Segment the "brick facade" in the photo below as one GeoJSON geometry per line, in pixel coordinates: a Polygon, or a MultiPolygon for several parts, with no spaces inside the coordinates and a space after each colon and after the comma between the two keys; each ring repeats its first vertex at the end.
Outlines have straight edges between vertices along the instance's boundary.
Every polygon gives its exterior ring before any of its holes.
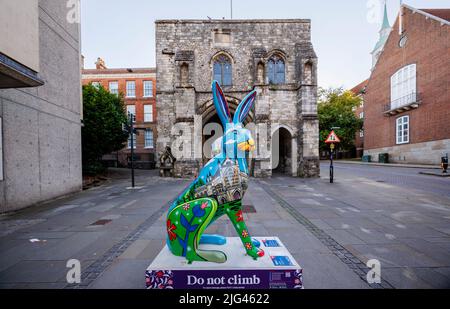
{"type": "MultiPolygon", "coordinates": [[[[311,43],[310,20],[162,20],[156,22],[156,42],[158,125],[159,138],[157,145],[158,154],[167,145],[173,146],[175,140],[181,140],[181,144],[187,145],[198,144],[190,137],[176,136],[173,130],[174,125],[182,126],[193,132],[195,117],[202,116],[202,125],[215,114],[212,101],[211,85],[215,59],[222,55],[228,58],[232,67],[232,85],[223,87],[233,113],[240,100],[254,87],[258,93],[255,107],[250,116],[251,120],[256,124],[267,124],[270,131],[286,130],[288,155],[285,161],[286,173],[296,176],[315,177],[319,175],[317,96],[317,59],[311,43]],[[275,56],[283,60],[285,65],[285,81],[280,84],[268,83],[268,61],[275,56]]],[[[205,161],[201,158],[196,157],[192,148],[191,155],[186,158],[178,158],[176,165],[176,176],[194,175],[205,161]]],[[[253,166],[254,175],[260,177],[271,176],[273,164],[269,153],[268,157],[254,159],[253,166]]],[[[270,148],[272,135],[269,131],[267,142],[270,148]]],[[[197,141],[202,141],[202,136],[197,136],[197,141]]]]}
{"type": "Polygon", "coordinates": [[[389,152],[391,162],[421,163],[436,164],[445,153],[450,153],[450,127],[449,123],[450,115],[450,24],[448,20],[437,18],[430,14],[434,10],[427,10],[428,13],[403,5],[402,36],[406,37],[406,43],[401,47],[399,31],[399,18],[395,23],[380,57],[373,70],[366,89],[364,110],[365,114],[365,121],[364,152],[375,157],[382,152],[389,152]],[[391,76],[403,67],[410,64],[416,64],[416,81],[417,103],[393,110],[391,104],[391,76]],[[398,118],[403,116],[409,116],[409,142],[401,145],[397,145],[396,134],[396,122],[398,118]]]}
{"type": "MultiPolygon", "coordinates": [[[[118,82],[118,91],[124,95],[125,106],[134,105],[136,113],[136,119],[135,128],[151,129],[153,133],[153,148],[145,147],[145,136],[144,131],[139,131],[139,135],[136,138],[135,159],[137,168],[149,168],[155,164],[155,152],[157,136],[157,126],[156,91],[156,70],[153,68],[113,69],[107,69],[103,62],[100,58],[95,69],[83,69],[82,74],[82,81],[83,85],[91,83],[99,83],[107,90],[109,90],[110,82],[118,82]],[[144,105],[151,105],[153,118],[153,122],[144,122],[144,105]],[[135,81],[135,97],[127,97],[126,85],[128,81],[135,81]],[[151,96],[144,96],[144,81],[151,81],[153,84],[153,90],[151,96]]],[[[103,159],[111,162],[113,165],[124,166],[128,165],[131,153],[131,149],[127,146],[119,152],[105,156],[103,159]]]]}

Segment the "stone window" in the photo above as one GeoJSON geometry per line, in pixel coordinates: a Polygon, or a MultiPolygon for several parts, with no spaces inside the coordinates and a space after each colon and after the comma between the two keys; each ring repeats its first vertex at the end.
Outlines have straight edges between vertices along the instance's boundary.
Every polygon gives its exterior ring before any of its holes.
{"type": "Polygon", "coordinates": [[[259,62],[257,66],[257,77],[256,79],[258,84],[264,84],[264,73],[265,69],[264,68],[264,64],[261,62],[259,62]]]}
{"type": "Polygon", "coordinates": [[[101,84],[99,83],[101,82],[92,82],[92,86],[96,88],[96,89],[100,89],[101,84]]]}
{"type": "Polygon", "coordinates": [[[145,132],[145,148],[153,148],[154,146],[153,131],[150,129],[146,129],[145,132]]]}
{"type": "Polygon", "coordinates": [[[409,143],[409,116],[405,116],[397,118],[396,123],[396,144],[405,144],[409,143]]]}
{"type": "Polygon", "coordinates": [[[231,86],[232,84],[232,66],[230,58],[225,55],[221,54],[214,60],[213,71],[214,80],[216,80],[223,86],[231,86]]]}
{"type": "Polygon", "coordinates": [[[187,63],[183,63],[181,66],[180,71],[180,81],[181,85],[185,85],[189,83],[189,65],[187,63]]]}
{"type": "Polygon", "coordinates": [[[304,77],[304,83],[307,84],[312,84],[312,71],[313,67],[311,62],[306,62],[304,66],[304,74],[303,79],[304,77]]]}
{"type": "Polygon", "coordinates": [[[277,56],[272,56],[268,61],[268,68],[267,73],[269,81],[269,84],[284,84],[285,82],[285,63],[283,59],[281,57],[277,56]]]}

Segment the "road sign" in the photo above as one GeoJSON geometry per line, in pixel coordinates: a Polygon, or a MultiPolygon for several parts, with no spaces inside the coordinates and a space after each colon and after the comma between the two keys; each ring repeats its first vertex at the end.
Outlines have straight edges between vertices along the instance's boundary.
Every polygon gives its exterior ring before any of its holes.
{"type": "Polygon", "coordinates": [[[340,142],[340,140],[334,131],[333,129],[329,135],[325,142],[327,144],[341,143],[340,142]]]}

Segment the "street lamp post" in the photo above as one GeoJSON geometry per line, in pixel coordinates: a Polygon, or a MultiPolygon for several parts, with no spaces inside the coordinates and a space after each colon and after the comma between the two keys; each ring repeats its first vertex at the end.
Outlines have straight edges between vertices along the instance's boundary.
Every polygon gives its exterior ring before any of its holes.
{"type": "Polygon", "coordinates": [[[130,145],[131,147],[131,157],[130,161],[131,173],[131,178],[132,186],[131,188],[135,189],[135,180],[134,161],[134,152],[135,142],[134,137],[138,135],[138,131],[140,130],[144,131],[147,129],[143,128],[134,128],[134,123],[136,119],[135,115],[131,113],[128,113],[128,123],[125,130],[130,135],[131,141],[130,145]]]}

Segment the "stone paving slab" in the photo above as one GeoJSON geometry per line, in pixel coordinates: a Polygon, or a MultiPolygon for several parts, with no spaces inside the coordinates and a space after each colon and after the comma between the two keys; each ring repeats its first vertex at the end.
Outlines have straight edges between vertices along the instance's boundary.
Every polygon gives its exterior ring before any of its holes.
{"type": "Polygon", "coordinates": [[[66,274],[64,270],[66,266],[66,261],[20,261],[9,268],[5,271],[1,273],[1,278],[2,282],[15,283],[54,283],[64,278],[66,274]]]}

